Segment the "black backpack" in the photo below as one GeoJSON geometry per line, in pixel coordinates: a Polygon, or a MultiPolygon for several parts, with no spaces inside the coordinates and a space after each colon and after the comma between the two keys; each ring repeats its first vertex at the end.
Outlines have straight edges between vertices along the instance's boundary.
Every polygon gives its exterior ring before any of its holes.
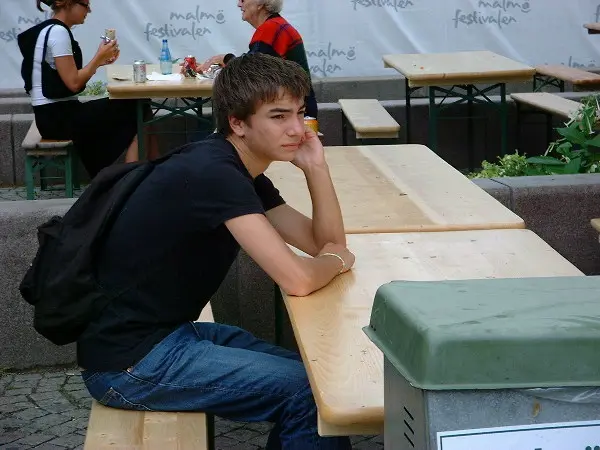
{"type": "Polygon", "coordinates": [[[19,287],[22,297],[34,307],[34,329],[56,345],[64,345],[76,341],[92,319],[96,317],[111,300],[118,296],[121,292],[107,292],[100,287],[96,279],[95,260],[99,248],[126,201],[139,185],[152,171],[156,165],[190,145],[178,149],[156,161],[114,165],[105,168],[98,174],[80,197],[63,217],[56,216],[38,227],[38,251],[19,287]]]}

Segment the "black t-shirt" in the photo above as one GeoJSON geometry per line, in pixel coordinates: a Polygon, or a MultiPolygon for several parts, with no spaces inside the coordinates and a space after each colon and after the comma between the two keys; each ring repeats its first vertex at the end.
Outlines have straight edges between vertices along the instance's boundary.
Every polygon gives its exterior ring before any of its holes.
{"type": "Polygon", "coordinates": [[[85,369],[102,371],[121,370],[131,366],[148,353],[152,347],[185,322],[196,320],[225,277],[239,250],[239,246],[224,224],[227,220],[244,215],[264,212],[285,203],[267,176],[251,177],[234,148],[222,135],[216,134],[191,146],[156,167],[131,196],[111,229],[98,259],[98,279],[103,288],[119,294],[87,329],[77,343],[78,364],[85,369]]]}

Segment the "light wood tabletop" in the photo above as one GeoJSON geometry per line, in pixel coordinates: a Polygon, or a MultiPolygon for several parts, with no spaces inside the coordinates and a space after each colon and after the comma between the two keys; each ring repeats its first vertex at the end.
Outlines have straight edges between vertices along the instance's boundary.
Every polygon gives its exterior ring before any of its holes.
{"type": "MultiPolygon", "coordinates": [[[[341,147],[325,147],[325,154],[340,203],[347,233],[364,233],[512,228],[524,228],[523,220],[476,185],[425,146],[409,144],[405,145],[341,147]]],[[[309,217],[312,215],[312,205],[304,174],[290,163],[277,162],[270,165],[266,173],[280,191],[287,203],[309,217]]]]}
{"type": "MultiPolygon", "coordinates": [[[[180,80],[158,81],[147,81],[144,83],[134,83],[132,78],[133,74],[133,65],[107,65],[106,69],[108,81],[107,90],[111,99],[133,99],[156,98],[176,98],[199,97],[210,97],[212,94],[213,84],[213,80],[209,79],[186,78],[182,77],[180,80]]],[[[147,74],[154,72],[160,73],[159,65],[147,65],[147,74]]],[[[180,67],[178,64],[173,64],[173,73],[179,73],[180,67]]]]}
{"type": "Polygon", "coordinates": [[[290,297],[282,294],[319,409],[319,431],[321,435],[378,434],[383,430],[384,414],[383,354],[368,338],[362,330],[369,322],[374,296],[379,286],[395,280],[431,281],[436,280],[568,276],[584,276],[581,272],[530,230],[477,230],[454,232],[385,234],[348,235],[348,247],[356,254],[356,263],[352,271],[338,277],[326,287],[306,297],[290,297]]]}
{"type": "Polygon", "coordinates": [[[467,52],[411,54],[391,54],[383,56],[384,66],[395,69],[407,78],[410,87],[464,84],[514,82],[531,81],[535,73],[534,68],[508,58],[489,51],[469,51],[467,52]]]}

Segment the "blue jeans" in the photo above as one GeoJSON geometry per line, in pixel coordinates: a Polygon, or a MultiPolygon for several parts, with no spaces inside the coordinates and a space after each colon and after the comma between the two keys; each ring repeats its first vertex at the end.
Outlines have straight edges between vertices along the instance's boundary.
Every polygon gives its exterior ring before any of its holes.
{"type": "Polygon", "coordinates": [[[141,360],[131,368],[116,372],[101,372],[83,371],[82,376],[91,395],[102,404],[121,409],[169,411],[201,411],[232,420],[249,422],[268,421],[275,424],[267,443],[267,449],[351,449],[349,437],[323,438],[317,434],[317,409],[303,364],[297,354],[262,341],[240,328],[215,323],[195,322],[183,325],[160,342],[141,360]]]}

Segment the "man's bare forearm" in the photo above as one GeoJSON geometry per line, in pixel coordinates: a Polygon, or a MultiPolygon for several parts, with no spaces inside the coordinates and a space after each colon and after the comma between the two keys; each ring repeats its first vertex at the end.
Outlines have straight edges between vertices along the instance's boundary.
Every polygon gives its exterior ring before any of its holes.
{"type": "Polygon", "coordinates": [[[304,171],[313,206],[312,216],[313,226],[313,233],[316,244],[321,248],[328,243],[334,243],[346,246],[346,239],[341,211],[339,203],[331,178],[328,167],[325,163],[324,165],[312,166],[304,171]]]}

